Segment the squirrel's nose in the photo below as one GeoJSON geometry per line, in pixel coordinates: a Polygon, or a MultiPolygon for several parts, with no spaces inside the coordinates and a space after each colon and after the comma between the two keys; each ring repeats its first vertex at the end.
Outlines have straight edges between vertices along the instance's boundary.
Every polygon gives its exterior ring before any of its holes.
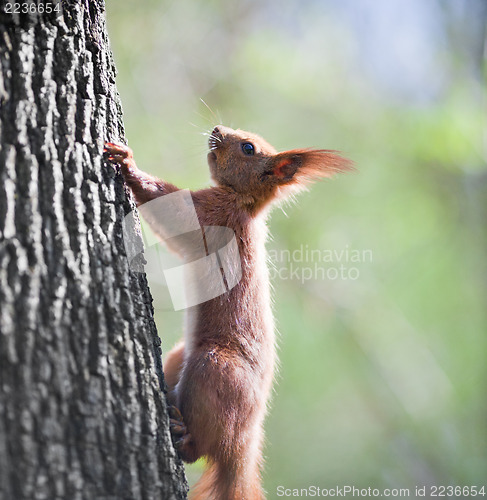
{"type": "Polygon", "coordinates": [[[215,126],[212,132],[213,136],[221,139],[222,140],[227,136],[232,134],[233,130],[220,124],[216,126],[215,126]]]}
{"type": "Polygon", "coordinates": [[[220,141],[222,141],[223,140],[224,132],[225,127],[224,127],[220,125],[219,126],[215,126],[212,132],[211,136],[215,138],[220,141]]]}

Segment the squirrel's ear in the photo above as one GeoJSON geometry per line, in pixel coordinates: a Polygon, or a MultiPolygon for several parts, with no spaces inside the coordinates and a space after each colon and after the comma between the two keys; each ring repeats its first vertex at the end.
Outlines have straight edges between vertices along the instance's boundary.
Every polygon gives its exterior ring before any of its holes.
{"type": "Polygon", "coordinates": [[[330,177],[336,173],[349,171],[354,169],[351,161],[343,157],[339,152],[331,150],[297,149],[276,154],[270,161],[269,169],[266,173],[272,176],[278,184],[300,184],[304,185],[308,182],[323,177],[330,177]]]}
{"type": "Polygon", "coordinates": [[[272,164],[271,175],[279,182],[285,183],[292,180],[298,169],[302,164],[302,159],[301,155],[297,154],[289,154],[285,153],[281,153],[275,156],[272,164]]]}

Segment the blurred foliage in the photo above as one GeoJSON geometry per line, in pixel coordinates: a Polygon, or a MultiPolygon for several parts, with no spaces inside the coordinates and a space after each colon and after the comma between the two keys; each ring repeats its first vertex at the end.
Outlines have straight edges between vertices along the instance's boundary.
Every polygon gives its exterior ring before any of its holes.
{"type": "MultiPolygon", "coordinates": [[[[274,252],[310,250],[371,251],[372,257],[361,262],[318,263],[322,267],[343,265],[359,270],[358,279],[273,279],[275,314],[280,334],[280,371],[267,423],[265,486],[272,499],[279,484],[291,487],[350,485],[399,488],[420,485],[482,485],[487,477],[486,323],[487,107],[485,87],[485,2],[470,0],[455,2],[294,1],[283,3],[270,1],[109,1],[107,5],[109,32],[119,73],[117,83],[123,102],[127,136],[141,168],[183,187],[199,188],[209,184],[204,133],[218,122],[260,133],[279,149],[309,146],[339,149],[356,162],[358,172],[316,185],[294,203],[275,210],[270,221],[272,239],[267,246],[274,252]],[[406,36],[414,26],[418,36],[406,36]]],[[[155,312],[166,352],[182,333],[182,316],[161,305],[155,312]]],[[[283,262],[271,262],[277,270],[291,266],[315,266],[315,262],[283,262]]],[[[151,287],[158,307],[160,286],[151,287]]],[[[191,477],[199,471],[189,467],[191,477]]]]}

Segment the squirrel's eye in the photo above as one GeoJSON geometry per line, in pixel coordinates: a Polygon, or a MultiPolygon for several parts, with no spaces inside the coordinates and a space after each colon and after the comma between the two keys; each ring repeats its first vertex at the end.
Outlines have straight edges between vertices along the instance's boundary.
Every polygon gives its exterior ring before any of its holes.
{"type": "Polygon", "coordinates": [[[242,150],[244,154],[249,155],[254,155],[255,149],[252,143],[246,142],[241,145],[242,150]]]}

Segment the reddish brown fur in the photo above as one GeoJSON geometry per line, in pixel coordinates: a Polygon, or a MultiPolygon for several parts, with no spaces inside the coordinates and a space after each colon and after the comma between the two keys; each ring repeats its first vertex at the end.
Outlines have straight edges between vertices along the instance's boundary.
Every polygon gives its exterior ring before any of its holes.
{"type": "MultiPolygon", "coordinates": [[[[217,186],[193,192],[192,196],[201,226],[227,226],[235,232],[241,260],[242,278],[239,284],[221,296],[188,309],[189,325],[185,344],[179,344],[169,354],[165,363],[165,376],[170,389],[169,400],[181,411],[186,429],[178,450],[185,461],[192,462],[203,456],[208,457],[209,467],[193,491],[193,498],[204,500],[256,500],[264,498],[261,487],[260,470],[262,463],[262,427],[272,383],[275,360],[275,341],[267,271],[265,262],[266,216],[272,202],[303,186],[311,180],[351,169],[350,163],[335,151],[303,149],[279,153],[258,135],[218,126],[210,137],[209,167],[217,186]],[[246,155],[241,147],[246,142],[254,146],[254,154],[246,155]]],[[[111,159],[122,166],[122,172],[139,205],[176,190],[175,186],[154,178],[138,170],[128,148],[106,144],[111,159]]]]}

